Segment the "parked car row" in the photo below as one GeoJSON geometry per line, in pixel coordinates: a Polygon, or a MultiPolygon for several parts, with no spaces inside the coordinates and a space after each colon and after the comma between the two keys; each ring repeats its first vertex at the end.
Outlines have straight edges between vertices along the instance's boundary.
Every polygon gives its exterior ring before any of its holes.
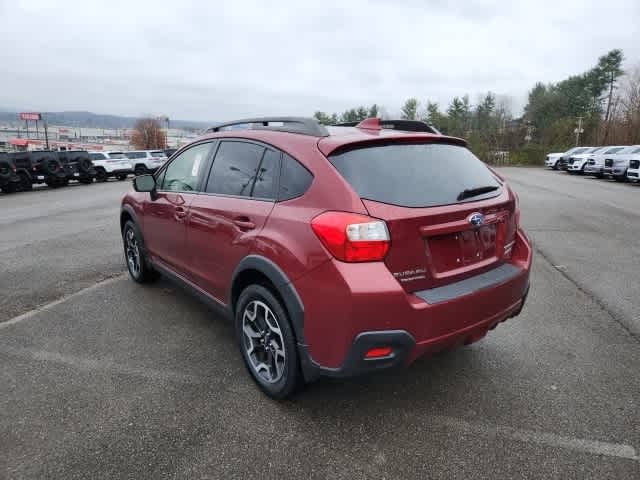
{"type": "Polygon", "coordinates": [[[563,153],[551,153],[546,156],[545,166],[554,170],[564,170],[570,173],[576,173],[590,175],[600,178],[612,178],[618,181],[629,181],[636,182],[640,180],[640,144],[631,146],[610,146],[588,147],[575,147],[563,153]]]}
{"type": "MultiPolygon", "coordinates": [[[[122,181],[130,174],[140,175],[154,172],[167,161],[167,153],[163,150],[146,150],[122,152],[110,151],[103,152],[73,151],[56,151],[45,150],[41,151],[0,153],[0,190],[4,193],[10,193],[31,190],[35,184],[45,184],[51,188],[58,188],[68,185],[71,180],[90,185],[93,181],[104,182],[110,177],[122,181]]],[[[172,149],[169,154],[176,152],[172,149]]]]}

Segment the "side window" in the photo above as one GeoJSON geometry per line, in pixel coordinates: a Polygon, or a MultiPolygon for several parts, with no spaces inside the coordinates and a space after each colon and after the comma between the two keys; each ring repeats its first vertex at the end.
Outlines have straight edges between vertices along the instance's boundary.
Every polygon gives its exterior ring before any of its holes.
{"type": "Polygon", "coordinates": [[[189,192],[197,190],[199,179],[205,166],[207,155],[211,147],[211,143],[204,143],[190,148],[182,153],[171,162],[164,171],[160,190],[169,191],[174,191],[189,192]]]}
{"type": "Polygon", "coordinates": [[[267,149],[263,157],[258,174],[256,178],[254,186],[251,192],[251,196],[256,198],[275,199],[274,191],[275,181],[277,177],[277,170],[279,167],[280,153],[273,150],[267,149]]]}
{"type": "Polygon", "coordinates": [[[280,183],[278,197],[279,201],[288,200],[302,195],[307,191],[313,180],[312,174],[303,166],[297,161],[286,154],[283,154],[280,183]]]}
{"type": "Polygon", "coordinates": [[[217,151],[206,187],[206,192],[211,193],[240,196],[250,196],[258,174],[258,169],[266,148],[255,144],[233,141],[223,141],[217,151]]]}

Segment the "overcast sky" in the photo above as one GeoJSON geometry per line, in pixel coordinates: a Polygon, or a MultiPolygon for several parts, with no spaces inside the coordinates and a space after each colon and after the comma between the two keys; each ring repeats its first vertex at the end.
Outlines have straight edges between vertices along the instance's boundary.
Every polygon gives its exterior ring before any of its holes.
{"type": "Polygon", "coordinates": [[[174,119],[219,120],[270,114],[311,115],[315,110],[340,111],[361,104],[381,103],[390,114],[398,112],[403,100],[411,96],[438,101],[444,108],[452,96],[469,93],[472,100],[487,90],[513,97],[515,109],[522,108],[527,92],[536,81],[557,81],[590,68],[609,49],[622,48],[626,66],[640,63],[640,0],[470,1],[425,0],[259,1],[163,1],[17,0],[0,0],[0,107],[42,111],[79,110],[126,115],[165,114],[174,119]]]}

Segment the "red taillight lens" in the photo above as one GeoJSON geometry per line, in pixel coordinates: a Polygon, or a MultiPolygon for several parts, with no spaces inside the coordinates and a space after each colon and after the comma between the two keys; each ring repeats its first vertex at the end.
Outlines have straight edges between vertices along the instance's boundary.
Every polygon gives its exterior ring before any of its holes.
{"type": "Polygon", "coordinates": [[[365,355],[365,358],[369,359],[374,358],[386,357],[390,355],[393,351],[394,350],[390,347],[376,347],[378,348],[373,348],[369,349],[365,355]]]}
{"type": "Polygon", "coordinates": [[[312,219],[311,225],[313,230],[330,253],[338,259],[347,262],[357,262],[380,261],[385,257],[390,247],[390,236],[385,222],[364,215],[344,212],[326,212],[312,219]]]}

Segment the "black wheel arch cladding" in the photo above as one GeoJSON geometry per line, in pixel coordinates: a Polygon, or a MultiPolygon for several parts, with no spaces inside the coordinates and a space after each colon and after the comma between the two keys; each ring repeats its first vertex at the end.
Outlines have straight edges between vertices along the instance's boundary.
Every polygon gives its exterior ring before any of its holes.
{"type": "Polygon", "coordinates": [[[230,309],[234,310],[233,300],[242,292],[237,292],[237,280],[242,273],[248,270],[254,270],[259,272],[269,279],[277,291],[290,318],[292,328],[296,337],[297,343],[304,344],[304,306],[295,288],[285,273],[272,261],[260,255],[249,255],[242,260],[236,267],[232,276],[229,304],[230,309]]]}

